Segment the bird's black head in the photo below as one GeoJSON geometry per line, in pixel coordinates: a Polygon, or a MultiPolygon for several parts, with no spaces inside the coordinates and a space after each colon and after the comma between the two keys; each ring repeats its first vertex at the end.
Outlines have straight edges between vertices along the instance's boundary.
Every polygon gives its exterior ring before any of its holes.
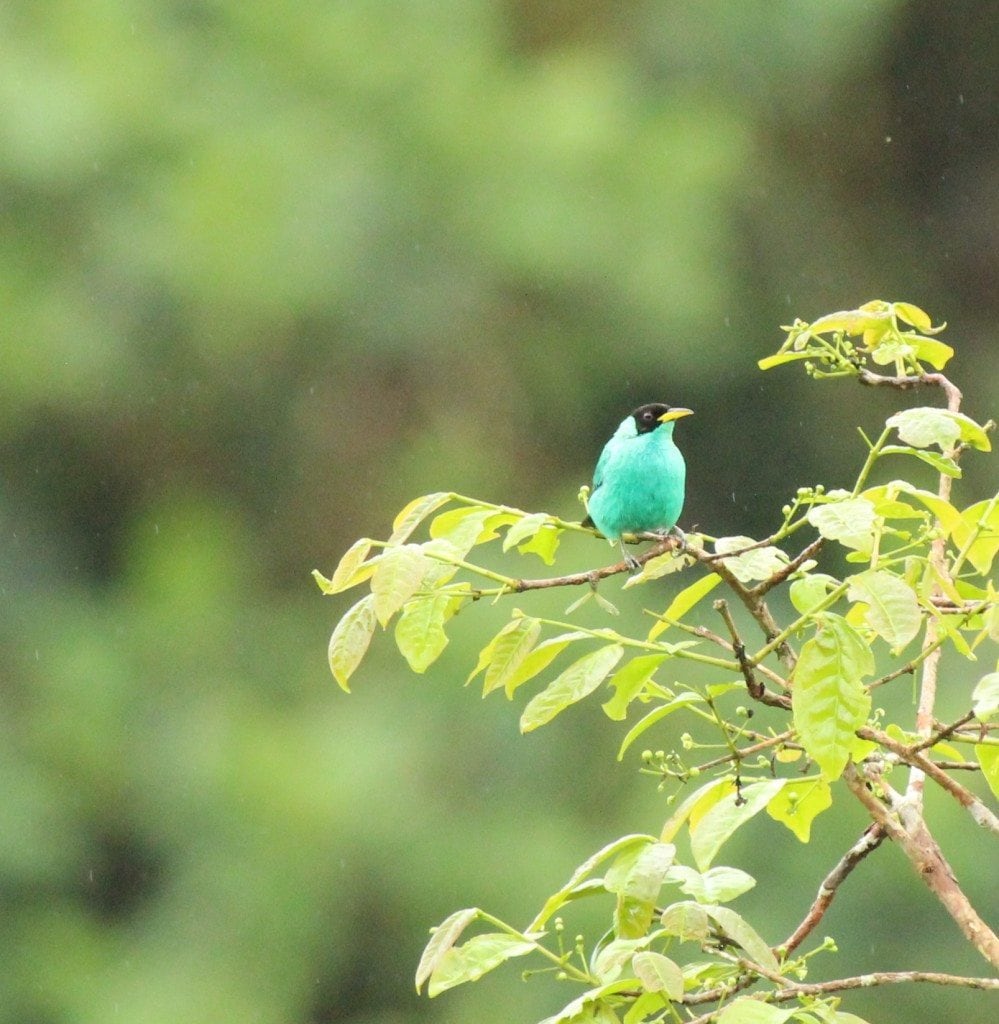
{"type": "Polygon", "coordinates": [[[649,403],[638,408],[632,414],[638,434],[650,433],[663,424],[691,414],[691,410],[683,408],[674,408],[662,403],[649,403]]]}

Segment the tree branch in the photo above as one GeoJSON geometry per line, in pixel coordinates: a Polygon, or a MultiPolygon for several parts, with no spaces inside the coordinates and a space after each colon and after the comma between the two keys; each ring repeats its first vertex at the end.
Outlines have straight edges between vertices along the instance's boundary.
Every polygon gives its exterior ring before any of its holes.
{"type": "MultiPolygon", "coordinates": [[[[999,818],[973,793],[948,775],[943,769],[924,754],[925,742],[913,747],[902,744],[880,730],[866,727],[857,730],[857,735],[865,739],[872,740],[893,753],[903,762],[919,769],[932,779],[968,810],[975,823],[999,835],[999,818]]],[[[935,737],[931,742],[938,742],[935,737]]]]}
{"type": "Polygon", "coordinates": [[[881,783],[892,806],[888,807],[873,794],[853,763],[847,765],[843,778],[850,789],[888,836],[897,842],[918,875],[942,904],[965,936],[986,960],[999,970],[999,938],[980,917],[959,886],[952,870],[926,825],[919,808],[908,799],[903,799],[881,783]]]}
{"type": "Polygon", "coordinates": [[[818,925],[834,899],[839,887],[858,864],[881,844],[885,837],[885,832],[879,824],[875,823],[868,827],[857,842],[847,851],[822,882],[815,899],[807,914],[791,935],[777,947],[778,954],[785,956],[795,950],[801,943],[818,925]]]}

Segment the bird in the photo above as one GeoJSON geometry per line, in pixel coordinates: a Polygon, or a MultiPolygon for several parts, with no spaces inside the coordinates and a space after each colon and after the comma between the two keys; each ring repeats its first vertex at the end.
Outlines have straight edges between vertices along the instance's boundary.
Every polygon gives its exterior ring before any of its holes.
{"type": "Polygon", "coordinates": [[[664,535],[675,530],[684,503],[686,470],[684,458],[673,440],[675,421],[693,413],[691,409],[650,402],[639,407],[623,420],[600,454],[594,471],[592,488],[587,505],[587,515],[582,524],[595,526],[608,541],[619,543],[625,561],[634,571],[639,563],[625,550],[622,535],[626,533],[657,532],[664,535]]]}

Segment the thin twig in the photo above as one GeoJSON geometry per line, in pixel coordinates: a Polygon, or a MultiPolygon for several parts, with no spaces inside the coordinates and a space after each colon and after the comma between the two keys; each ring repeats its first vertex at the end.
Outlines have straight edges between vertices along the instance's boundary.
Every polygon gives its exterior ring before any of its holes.
{"type": "Polygon", "coordinates": [[[747,655],[745,646],[727,603],[723,598],[714,602],[713,607],[722,617],[732,637],[732,650],[738,662],[746,682],[749,696],[769,706],[779,707],[789,710],[791,706],[791,701],[789,696],[772,692],[756,677],[753,664],[747,655]]]}
{"type": "Polygon", "coordinates": [[[778,954],[785,956],[794,951],[809,934],[817,927],[836,895],[838,888],[857,865],[883,842],[886,834],[880,825],[872,824],[861,836],[859,840],[847,851],[822,882],[815,899],[807,914],[789,937],[777,947],[778,954]]]}

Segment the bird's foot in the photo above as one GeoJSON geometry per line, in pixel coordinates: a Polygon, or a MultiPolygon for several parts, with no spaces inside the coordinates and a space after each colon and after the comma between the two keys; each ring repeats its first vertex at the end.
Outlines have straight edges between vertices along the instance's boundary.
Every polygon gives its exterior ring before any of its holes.
{"type": "Polygon", "coordinates": [[[627,551],[622,540],[619,544],[624,563],[632,574],[641,571],[641,563],[632,555],[627,551]]]}

